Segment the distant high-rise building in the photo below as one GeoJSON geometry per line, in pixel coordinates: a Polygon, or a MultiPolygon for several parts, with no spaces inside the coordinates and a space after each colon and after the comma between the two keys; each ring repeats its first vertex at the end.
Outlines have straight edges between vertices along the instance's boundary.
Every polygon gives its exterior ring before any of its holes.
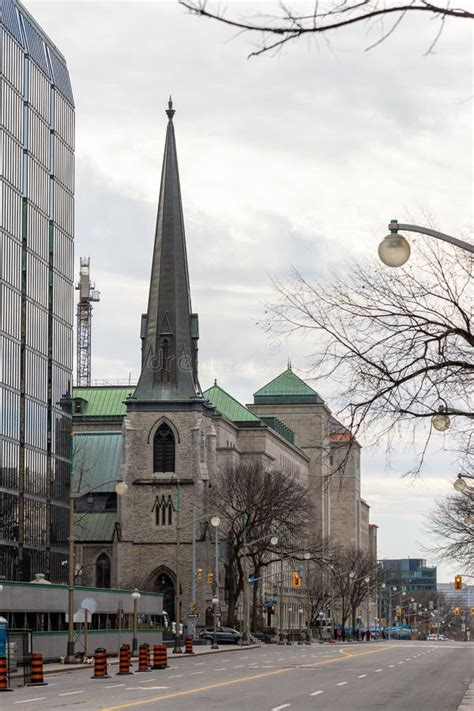
{"type": "Polygon", "coordinates": [[[388,586],[397,587],[399,591],[414,592],[425,590],[430,591],[435,591],[437,584],[437,568],[433,566],[427,566],[426,560],[422,559],[407,558],[405,559],[383,559],[378,561],[381,582],[388,586]]]}
{"type": "Polygon", "coordinates": [[[74,103],[66,60],[18,0],[0,0],[1,64],[0,80],[1,100],[0,120],[1,142],[0,209],[0,578],[30,580],[37,572],[54,581],[64,580],[66,567],[61,565],[67,556],[68,493],[70,466],[70,398],[72,374],[73,342],[74,124],[74,103]]]}

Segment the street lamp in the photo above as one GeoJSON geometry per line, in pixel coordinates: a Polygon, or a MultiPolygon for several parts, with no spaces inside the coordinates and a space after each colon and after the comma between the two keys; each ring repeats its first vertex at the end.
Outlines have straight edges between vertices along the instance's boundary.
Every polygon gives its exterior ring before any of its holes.
{"type": "Polygon", "coordinates": [[[466,482],[465,479],[474,479],[474,475],[463,474],[459,473],[456,479],[453,484],[454,488],[459,492],[464,492],[467,490],[474,490],[474,487],[470,487],[466,482]]]}
{"type": "Polygon", "coordinates": [[[311,558],[311,553],[307,551],[303,553],[303,557],[306,562],[306,568],[305,572],[306,576],[307,607],[307,617],[306,640],[306,644],[311,644],[310,620],[311,616],[311,602],[310,591],[309,568],[309,561],[311,558]]]}
{"type": "Polygon", "coordinates": [[[440,406],[437,413],[433,415],[431,422],[434,429],[441,432],[446,431],[450,426],[450,419],[446,411],[446,406],[440,406]]]}
{"type": "Polygon", "coordinates": [[[133,601],[133,627],[132,650],[132,656],[137,656],[138,646],[137,632],[138,622],[138,600],[140,599],[141,595],[137,588],[130,594],[133,601]]]}
{"type": "Polygon", "coordinates": [[[303,609],[299,608],[298,612],[299,616],[299,624],[298,641],[298,645],[302,645],[303,644],[302,637],[302,621],[303,609]]]}
{"type": "Polygon", "coordinates": [[[75,500],[100,489],[104,486],[110,484],[115,484],[115,493],[120,496],[126,494],[128,487],[126,483],[121,480],[112,479],[101,483],[96,486],[76,492],[69,491],[69,544],[68,567],[68,629],[67,652],[65,660],[65,664],[73,664],[77,661],[75,657],[74,628],[74,597],[75,575],[75,543],[74,530],[75,500]]]}
{"type": "Polygon", "coordinates": [[[218,649],[217,638],[217,613],[219,601],[219,572],[218,531],[221,521],[218,516],[211,516],[210,522],[215,530],[215,567],[214,582],[213,584],[215,593],[212,600],[213,608],[213,639],[211,647],[213,649],[218,649]]]}
{"type": "Polygon", "coordinates": [[[474,245],[441,232],[415,225],[401,224],[396,220],[391,220],[388,227],[390,232],[381,242],[378,249],[378,253],[381,260],[386,266],[393,267],[399,267],[406,263],[410,256],[410,245],[403,235],[399,234],[397,230],[402,230],[424,234],[454,245],[468,252],[474,253],[474,245]]]}

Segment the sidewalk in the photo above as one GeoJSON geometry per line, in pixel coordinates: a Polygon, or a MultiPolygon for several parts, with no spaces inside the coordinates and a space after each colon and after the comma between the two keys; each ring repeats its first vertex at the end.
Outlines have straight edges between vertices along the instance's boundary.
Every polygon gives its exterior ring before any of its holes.
{"type": "Polygon", "coordinates": [[[468,711],[468,710],[472,711],[474,708],[474,678],[473,678],[466,691],[464,696],[459,705],[457,711],[468,711]]]}
{"type": "MultiPolygon", "coordinates": [[[[254,644],[243,647],[239,645],[221,645],[218,650],[211,649],[211,645],[199,645],[195,646],[193,655],[183,653],[181,654],[173,654],[171,649],[168,649],[168,663],[178,661],[187,658],[204,655],[243,651],[251,649],[260,648],[261,645],[254,644]]],[[[76,664],[44,663],[44,674],[52,674],[75,671],[85,669],[91,669],[94,664],[76,664]]],[[[118,657],[108,658],[108,666],[118,666],[119,662],[118,657]]],[[[131,661],[138,663],[138,657],[132,657],[131,661]]]]}

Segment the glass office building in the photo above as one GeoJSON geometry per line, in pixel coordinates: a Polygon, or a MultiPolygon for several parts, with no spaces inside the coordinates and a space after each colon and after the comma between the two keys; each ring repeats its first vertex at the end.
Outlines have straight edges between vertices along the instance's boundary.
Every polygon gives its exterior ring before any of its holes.
{"type": "Polygon", "coordinates": [[[1,164],[0,187],[0,579],[31,580],[36,573],[43,573],[53,582],[65,581],[67,550],[68,494],[70,466],[70,402],[73,348],[74,122],[74,103],[69,76],[64,57],[21,4],[15,0],[0,0],[1,164]]]}

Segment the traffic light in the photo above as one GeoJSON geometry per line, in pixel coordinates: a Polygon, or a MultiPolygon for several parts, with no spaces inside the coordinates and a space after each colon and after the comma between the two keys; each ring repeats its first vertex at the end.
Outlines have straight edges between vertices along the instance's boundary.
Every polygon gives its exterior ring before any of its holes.
{"type": "Polygon", "coordinates": [[[207,577],[207,581],[209,586],[212,586],[214,579],[214,572],[210,571],[209,570],[207,577]]]}
{"type": "Polygon", "coordinates": [[[196,577],[198,582],[202,582],[203,578],[203,569],[201,568],[197,568],[196,573],[196,577]]]}
{"type": "Polygon", "coordinates": [[[454,615],[456,616],[460,616],[461,614],[461,608],[459,607],[455,607],[454,610],[454,615]]]}
{"type": "Polygon", "coordinates": [[[291,582],[293,587],[298,588],[301,586],[301,579],[299,573],[296,571],[292,571],[291,574],[291,582]]]}
{"type": "Polygon", "coordinates": [[[455,590],[461,590],[462,588],[462,576],[460,575],[456,575],[454,581],[454,586],[455,590]]]}
{"type": "Polygon", "coordinates": [[[471,615],[474,615],[474,607],[471,607],[470,610],[471,615]]]}

